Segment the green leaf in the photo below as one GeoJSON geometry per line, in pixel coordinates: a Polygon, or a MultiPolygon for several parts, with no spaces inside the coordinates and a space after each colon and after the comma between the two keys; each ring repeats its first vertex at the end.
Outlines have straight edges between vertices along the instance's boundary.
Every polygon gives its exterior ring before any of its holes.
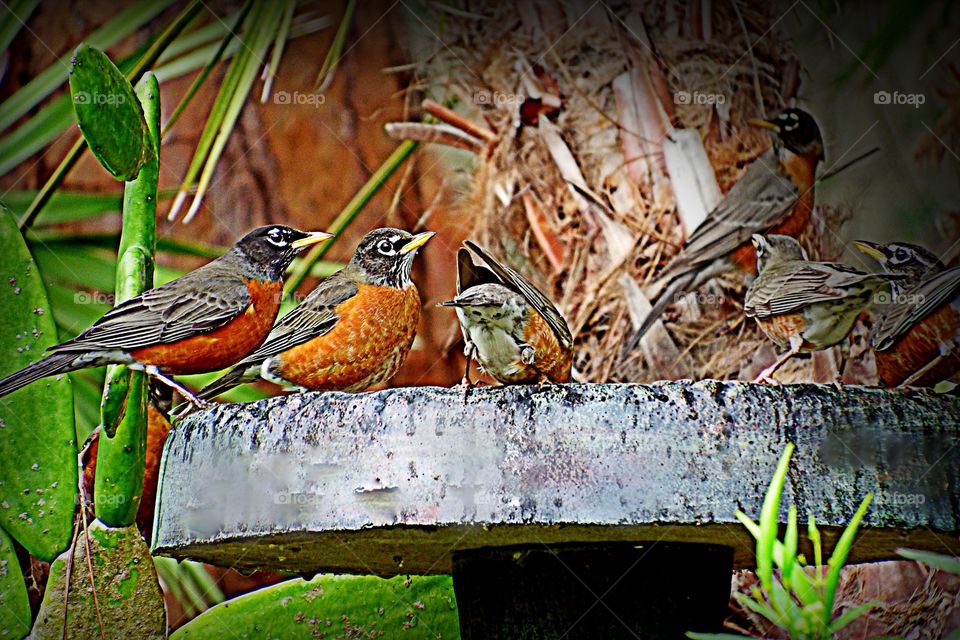
{"type": "MultiPolygon", "coordinates": [[[[107,380],[128,380],[127,390],[113,391],[113,385],[106,386],[101,407],[101,423],[104,428],[98,451],[94,501],[97,517],[110,526],[127,526],[135,523],[143,487],[147,432],[147,408],[149,385],[144,372],[117,373],[108,369],[107,380]]],[[[151,158],[141,169],[136,179],[125,184],[121,235],[116,273],[116,296],[118,305],[153,287],[154,258],[156,247],[156,211],[159,170],[160,126],[160,89],[156,77],[148,72],[137,85],[136,95],[143,108],[148,128],[148,141],[152,151],[151,158]]]]}
{"type": "Polygon", "coordinates": [[[867,602],[847,610],[843,614],[832,621],[829,630],[831,634],[835,634],[848,625],[866,613],[873,608],[878,606],[882,603],[876,602],[867,602]]]}
{"type": "Polygon", "coordinates": [[[687,632],[685,636],[693,640],[743,640],[751,637],[745,636],[733,634],[727,634],[687,632]]]}
{"type": "MultiPolygon", "coordinates": [[[[103,638],[154,638],[161,640],[165,637],[166,621],[163,599],[153,562],[146,544],[135,526],[123,528],[110,528],[96,519],[89,526],[90,563],[93,567],[96,596],[103,623],[103,638]]],[[[31,637],[40,640],[62,638],[65,624],[71,638],[101,638],[85,549],[82,529],[74,548],[62,554],[51,566],[48,583],[31,637]],[[73,553],[73,570],[67,587],[66,565],[69,553],[73,553]],[[67,611],[64,621],[64,601],[68,594],[67,611]]]]}
{"type": "Polygon", "coordinates": [[[0,635],[5,638],[23,638],[30,632],[32,615],[25,583],[11,538],[0,528],[0,635]]]}
{"type": "Polygon", "coordinates": [[[306,639],[318,637],[371,637],[450,640],[460,637],[456,605],[451,578],[447,576],[399,576],[389,579],[367,576],[340,576],[327,574],[308,581],[295,579],[264,588],[213,607],[173,633],[170,640],[221,637],[227,628],[235,639],[273,638],[306,639]]]}
{"type": "Polygon", "coordinates": [[[39,3],[39,0],[12,0],[9,4],[5,4],[3,12],[0,15],[0,54],[5,53],[12,41],[27,21],[39,3]]]}
{"type": "Polygon", "coordinates": [[[872,494],[868,493],[863,500],[852,518],[841,535],[828,561],[828,570],[824,585],[824,623],[829,624],[832,613],[835,594],[839,581],[841,571],[845,563],[860,523],[868,508],[872,499],[872,494]]]}
{"type": "Polygon", "coordinates": [[[896,552],[905,558],[926,564],[934,568],[956,575],[960,575],[960,558],[943,554],[940,554],[927,551],[899,548],[896,552]]]}
{"type": "MultiPolygon", "coordinates": [[[[29,243],[30,249],[44,280],[48,285],[52,283],[59,284],[82,290],[93,290],[101,292],[112,292],[114,287],[116,258],[114,252],[76,245],[29,243]]],[[[96,298],[105,303],[110,303],[110,295],[87,297],[81,296],[77,298],[79,304],[86,304],[96,298]]]]}
{"type": "MultiPolygon", "coordinates": [[[[32,554],[44,560],[51,560],[70,543],[76,494],[77,454],[71,389],[66,375],[40,380],[0,400],[0,525],[32,554]]],[[[7,375],[43,357],[44,350],[57,342],[57,331],[42,280],[9,210],[0,210],[0,346],[0,374],[7,375]]]]}
{"type": "MultiPolygon", "coordinates": [[[[34,224],[38,226],[73,222],[99,216],[104,214],[121,212],[122,198],[119,193],[103,193],[61,190],[54,194],[47,206],[37,218],[34,224]]],[[[37,192],[33,190],[9,191],[5,197],[6,204],[11,208],[18,218],[24,214],[35,197],[37,192]]],[[[58,236],[63,234],[58,231],[58,236]]]]}
{"type": "Polygon", "coordinates": [[[771,593],[773,582],[772,576],[774,547],[777,540],[780,502],[789,464],[794,448],[793,443],[788,443],[781,457],[767,491],[763,504],[759,521],[760,535],[757,541],[756,551],[757,561],[757,574],[765,591],[771,593]]]}
{"type": "Polygon", "coordinates": [[[90,149],[104,167],[118,180],[134,180],[141,168],[155,156],[154,147],[150,142],[147,125],[141,105],[130,83],[123,74],[102,51],[81,43],[75,52],[70,75],[70,90],[79,126],[90,149]]]}

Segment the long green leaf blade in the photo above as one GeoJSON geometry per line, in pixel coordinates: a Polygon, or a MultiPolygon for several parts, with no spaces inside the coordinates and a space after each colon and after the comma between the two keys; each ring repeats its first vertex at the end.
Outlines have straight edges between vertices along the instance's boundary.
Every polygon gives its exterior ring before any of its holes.
{"type": "MultiPolygon", "coordinates": [[[[0,131],[4,130],[57,89],[68,76],[70,56],[65,56],[44,70],[7,100],[0,105],[0,131]]],[[[108,49],[150,21],[171,4],[175,0],[140,0],[134,4],[119,12],[115,17],[88,36],[85,41],[89,46],[101,49],[108,49]]]]}
{"type": "Polygon", "coordinates": [[[33,12],[39,4],[39,0],[14,0],[6,5],[5,9],[0,15],[0,55],[7,51],[11,43],[17,34],[29,19],[33,12]]]}
{"type": "Polygon", "coordinates": [[[919,550],[899,548],[896,552],[905,558],[926,564],[937,569],[960,576],[960,558],[943,554],[919,550]]]}
{"type": "Polygon", "coordinates": [[[825,580],[823,601],[825,606],[824,617],[824,623],[829,625],[832,614],[834,599],[841,572],[851,548],[859,526],[862,519],[866,513],[872,500],[872,494],[868,493],[841,535],[828,562],[828,571],[825,580]]]}

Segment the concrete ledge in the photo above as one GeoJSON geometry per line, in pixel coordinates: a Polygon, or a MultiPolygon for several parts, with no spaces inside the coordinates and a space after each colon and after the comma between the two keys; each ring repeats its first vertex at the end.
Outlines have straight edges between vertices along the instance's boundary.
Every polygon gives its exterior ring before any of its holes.
{"type": "Polygon", "coordinates": [[[926,392],[802,385],[771,387],[740,383],[679,381],[642,385],[575,385],[483,388],[472,391],[465,405],[463,391],[434,388],[403,388],[363,394],[300,394],[243,405],[220,405],[189,417],[170,434],[163,459],[153,542],[155,553],[227,566],[382,574],[450,572],[453,551],[491,546],[568,542],[675,541],[721,544],[735,548],[735,566],[753,566],[753,541],[732,515],[737,507],[756,517],[779,454],[787,442],[797,443],[785,500],[823,525],[843,526],[867,491],[876,497],[853,553],[853,560],[890,558],[898,546],[960,552],[960,399],[926,392]]]}

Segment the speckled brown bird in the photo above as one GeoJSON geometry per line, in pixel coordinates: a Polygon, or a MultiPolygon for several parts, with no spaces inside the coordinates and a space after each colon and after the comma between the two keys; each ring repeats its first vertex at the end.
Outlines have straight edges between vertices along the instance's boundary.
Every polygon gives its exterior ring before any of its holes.
{"type": "Polygon", "coordinates": [[[887,386],[931,386],[960,372],[960,267],[947,269],[937,257],[921,246],[898,242],[885,245],[859,241],[854,244],[858,249],[877,260],[886,273],[903,276],[903,280],[893,283],[890,302],[875,324],[871,340],[881,381],[887,386]]]}
{"type": "Polygon", "coordinates": [[[0,397],[39,379],[87,367],[121,363],[140,370],[177,389],[188,399],[194,400],[192,394],[167,376],[215,371],[233,364],[258,347],[267,336],[276,318],[281,300],[283,273],[300,250],[333,236],[324,232],[307,233],[282,225],[271,225],[252,230],[223,256],[169,283],[149,290],[117,306],[75,338],[50,348],[51,355],[0,380],[0,397]]]}
{"type": "Polygon", "coordinates": [[[572,337],[564,318],[548,298],[515,270],[498,262],[473,242],[466,241],[458,253],[457,297],[440,305],[456,309],[464,337],[467,362],[464,380],[469,386],[469,368],[471,359],[475,358],[481,368],[499,382],[507,384],[550,382],[563,383],[570,379],[572,364],[572,337]],[[482,264],[475,264],[471,254],[479,259],[482,264]]]}
{"type": "Polygon", "coordinates": [[[797,237],[809,226],[814,204],[815,173],[818,163],[824,159],[824,147],[819,128],[811,114],[799,109],[784,109],[773,121],[751,120],[749,124],[772,130],[776,136],[774,146],[750,165],[741,178],[693,232],[658,280],[661,291],[639,329],[627,344],[625,352],[631,351],[671,302],[696,289],[717,276],[735,270],[756,273],[756,257],[750,239],[753,234],[776,234],[797,237]]]}
{"type": "Polygon", "coordinates": [[[303,302],[279,320],[261,347],[240,362],[229,372],[200,391],[199,398],[212,398],[240,384],[263,378],[286,387],[303,390],[357,392],[391,379],[410,352],[419,321],[421,306],[419,293],[411,278],[412,263],[417,252],[435,233],[426,232],[415,235],[394,228],[382,228],[366,233],[346,267],[321,281],[303,302]]]}
{"type": "Polygon", "coordinates": [[[826,349],[842,341],[849,333],[858,315],[871,304],[881,290],[889,287],[890,275],[865,273],[842,264],[809,261],[800,244],[792,237],[780,235],[754,235],[752,240],[756,250],[759,273],[747,291],[744,306],[746,317],[754,318],[767,336],[787,352],[757,377],[756,381],[773,381],[772,376],[787,360],[798,353],[826,349]]]}

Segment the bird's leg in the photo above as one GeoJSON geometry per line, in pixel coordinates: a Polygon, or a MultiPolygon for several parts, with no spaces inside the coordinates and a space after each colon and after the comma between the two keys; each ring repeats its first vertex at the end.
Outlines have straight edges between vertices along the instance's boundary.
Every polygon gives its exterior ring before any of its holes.
{"type": "Polygon", "coordinates": [[[771,376],[791,358],[800,352],[803,342],[802,336],[794,335],[789,338],[790,349],[776,360],[771,366],[763,370],[754,380],[755,383],[759,383],[780,384],[771,376]]]}
{"type": "MultiPolygon", "coordinates": [[[[206,407],[208,403],[194,395],[191,391],[171,378],[161,373],[156,366],[150,365],[143,369],[146,374],[161,383],[175,390],[183,396],[189,404],[198,409],[206,407]]],[[[175,417],[182,417],[185,413],[181,412],[175,417]]]]}
{"type": "Polygon", "coordinates": [[[470,378],[470,365],[476,353],[476,347],[472,342],[466,341],[464,350],[464,354],[466,358],[464,373],[461,383],[468,389],[474,385],[473,381],[470,378]]]}
{"type": "Polygon", "coordinates": [[[476,348],[474,344],[468,340],[465,343],[464,355],[466,356],[466,361],[463,378],[459,384],[464,388],[463,403],[467,404],[470,392],[474,385],[473,381],[470,378],[470,368],[472,360],[476,353],[476,348]]]}
{"type": "Polygon", "coordinates": [[[947,357],[951,355],[956,346],[954,343],[941,343],[939,347],[940,351],[939,355],[933,359],[921,368],[912,374],[897,387],[899,388],[910,387],[938,365],[947,357]]]}

